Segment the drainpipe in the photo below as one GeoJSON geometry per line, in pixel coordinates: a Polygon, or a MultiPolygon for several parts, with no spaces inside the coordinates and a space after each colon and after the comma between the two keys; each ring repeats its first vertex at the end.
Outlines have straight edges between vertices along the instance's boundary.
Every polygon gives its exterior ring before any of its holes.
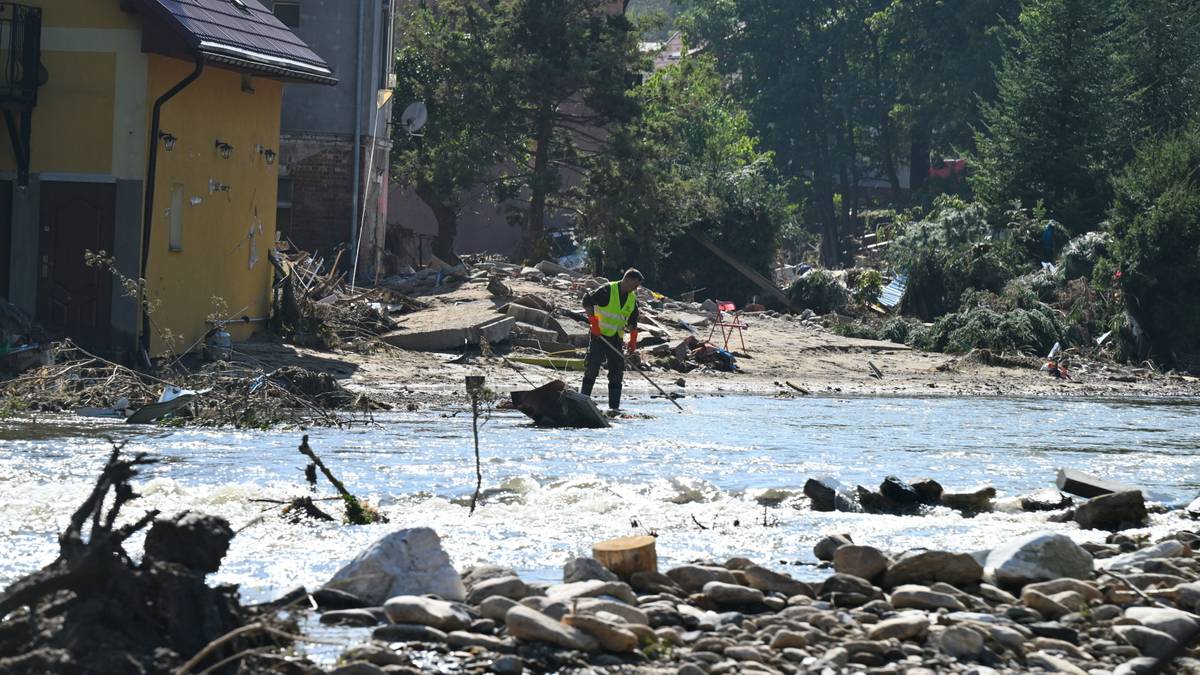
{"type": "Polygon", "coordinates": [[[363,75],[363,57],[365,14],[365,7],[367,0],[358,0],[355,82],[356,81],[354,112],[355,122],[353,159],[353,193],[351,207],[350,232],[350,250],[353,256],[357,254],[358,244],[358,235],[357,231],[359,194],[361,182],[361,145],[362,123],[363,75]]]}
{"type": "MultiPolygon", "coordinates": [[[[140,264],[140,279],[146,280],[151,237],[152,218],[155,194],[157,158],[159,142],[161,110],[164,104],[182,91],[200,77],[204,68],[204,59],[198,56],[194,71],[157,99],[153,107],[152,118],[149,141],[149,150],[144,201],[142,243],[142,252],[140,264]]],[[[143,283],[143,288],[139,298],[141,321],[141,332],[140,341],[144,356],[148,359],[150,344],[150,318],[146,308],[147,303],[146,290],[143,283]]]]}

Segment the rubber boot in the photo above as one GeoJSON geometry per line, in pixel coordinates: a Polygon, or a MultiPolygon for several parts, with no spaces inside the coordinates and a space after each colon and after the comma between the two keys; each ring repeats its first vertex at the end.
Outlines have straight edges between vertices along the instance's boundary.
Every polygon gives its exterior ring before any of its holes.
{"type": "Polygon", "coordinates": [[[610,410],[618,410],[620,406],[620,402],[622,390],[622,385],[610,383],[608,389],[608,406],[610,410]]]}
{"type": "Polygon", "coordinates": [[[591,396],[595,380],[595,376],[589,377],[585,375],[581,384],[580,392],[586,396],[591,396]]]}

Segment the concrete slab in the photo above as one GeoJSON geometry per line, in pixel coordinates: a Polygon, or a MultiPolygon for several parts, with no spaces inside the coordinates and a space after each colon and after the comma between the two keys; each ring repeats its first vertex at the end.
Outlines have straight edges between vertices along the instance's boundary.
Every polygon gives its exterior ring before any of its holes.
{"type": "Polygon", "coordinates": [[[447,351],[462,348],[465,342],[476,346],[482,338],[493,344],[507,340],[516,321],[514,317],[498,316],[489,302],[471,302],[432,311],[418,312],[407,316],[405,321],[399,329],[380,337],[387,343],[400,348],[416,351],[447,351]]]}
{"type": "Polygon", "coordinates": [[[554,330],[531,324],[522,322],[518,320],[514,325],[512,331],[513,336],[520,336],[544,342],[550,342],[557,341],[558,337],[558,332],[554,330]]]}

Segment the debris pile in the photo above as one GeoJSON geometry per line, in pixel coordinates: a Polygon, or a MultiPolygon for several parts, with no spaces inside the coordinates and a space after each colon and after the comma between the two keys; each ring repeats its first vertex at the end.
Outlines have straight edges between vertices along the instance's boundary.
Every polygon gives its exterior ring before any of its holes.
{"type": "Polygon", "coordinates": [[[382,408],[382,404],[349,393],[331,375],[288,366],[271,371],[241,363],[218,362],[205,364],[194,371],[161,372],[158,376],[143,373],[91,354],[68,341],[54,347],[52,364],[32,369],[0,385],[7,412],[73,413],[93,417],[107,417],[134,423],[158,422],[197,426],[233,426],[241,428],[260,428],[283,425],[307,425],[344,426],[349,420],[339,412],[350,410],[365,412],[382,408]]]}
{"type": "Polygon", "coordinates": [[[281,334],[298,345],[330,350],[343,349],[364,353],[386,344],[378,338],[397,327],[396,317],[428,306],[414,299],[398,289],[384,285],[369,289],[349,286],[337,268],[340,255],[328,266],[304,251],[288,255],[272,250],[271,258],[276,270],[276,318],[281,334]]]}

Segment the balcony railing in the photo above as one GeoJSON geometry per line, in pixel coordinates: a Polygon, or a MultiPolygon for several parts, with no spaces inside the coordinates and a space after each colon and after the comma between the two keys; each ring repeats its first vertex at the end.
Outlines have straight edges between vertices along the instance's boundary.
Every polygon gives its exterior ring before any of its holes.
{"type": "Polygon", "coordinates": [[[41,8],[0,1],[0,106],[9,109],[30,109],[37,104],[37,90],[42,81],[40,58],[40,47],[42,12],[41,8]]]}

